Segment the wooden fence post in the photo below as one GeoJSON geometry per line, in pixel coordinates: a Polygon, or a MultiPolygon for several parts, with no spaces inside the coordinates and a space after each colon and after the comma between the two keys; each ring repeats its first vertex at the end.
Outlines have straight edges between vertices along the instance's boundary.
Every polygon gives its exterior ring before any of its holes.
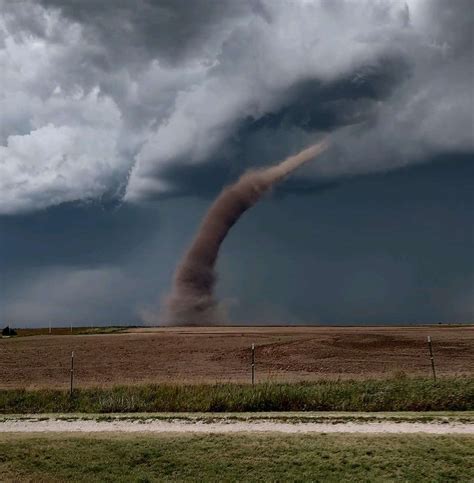
{"type": "Polygon", "coordinates": [[[72,398],[73,393],[73,389],[74,373],[74,351],[72,351],[71,356],[71,360],[70,379],[70,395],[72,398]]]}
{"type": "Polygon", "coordinates": [[[432,343],[431,336],[428,336],[427,339],[429,350],[430,357],[432,370],[433,376],[433,380],[436,381],[436,376],[435,365],[432,347],[432,343]]]}
{"type": "Polygon", "coordinates": [[[256,384],[255,383],[255,345],[253,342],[251,348],[252,353],[251,362],[251,367],[252,385],[256,384]]]}

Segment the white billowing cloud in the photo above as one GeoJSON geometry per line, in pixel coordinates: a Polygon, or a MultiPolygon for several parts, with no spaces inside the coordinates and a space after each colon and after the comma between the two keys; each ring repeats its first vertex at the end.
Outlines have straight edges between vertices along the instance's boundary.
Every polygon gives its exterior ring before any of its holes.
{"type": "MultiPolygon", "coordinates": [[[[410,71],[389,96],[370,103],[370,117],[356,125],[332,128],[333,149],[304,173],[317,178],[354,174],[389,169],[417,161],[434,153],[451,150],[473,150],[472,85],[472,47],[469,2],[340,0],[311,0],[298,2],[250,0],[237,8],[233,2],[225,2],[206,17],[200,6],[193,15],[185,15],[180,3],[161,6],[138,1],[138,13],[123,3],[119,15],[112,4],[72,4],[58,0],[0,2],[0,84],[0,214],[34,210],[69,201],[99,198],[126,185],[125,199],[133,202],[154,194],[180,192],[163,173],[171,166],[196,165],[213,159],[245,118],[258,119],[277,110],[286,102],[288,90],[309,79],[327,84],[353,76],[354,84],[383,59],[401,59],[410,71]],[[177,27],[166,29],[166,22],[176,22],[176,15],[184,15],[177,27]],[[163,34],[155,31],[154,22],[161,24],[163,34]],[[191,24],[200,21],[205,29],[191,24]]],[[[273,133],[275,146],[294,146],[317,139],[321,133],[288,126],[273,133]]],[[[265,143],[273,142],[270,130],[265,143]]]]}
{"type": "Polygon", "coordinates": [[[107,161],[116,159],[115,139],[111,139],[109,130],[89,127],[56,126],[49,124],[22,136],[16,135],[8,137],[7,146],[0,146],[0,214],[6,214],[27,211],[33,207],[39,209],[69,201],[93,199],[102,196],[110,187],[110,182],[117,170],[117,166],[107,161]]]}
{"type": "Polygon", "coordinates": [[[63,24],[59,16],[36,7],[33,11],[45,37],[24,33],[10,32],[7,28],[15,28],[15,23],[4,18],[0,25],[4,48],[0,50],[0,69],[2,73],[2,93],[0,100],[1,121],[0,126],[0,214],[10,214],[40,209],[65,202],[98,198],[114,188],[120,173],[125,173],[129,167],[117,151],[121,122],[121,114],[111,97],[103,96],[97,86],[87,91],[73,80],[66,82],[60,70],[70,52],[80,41],[80,26],[63,24]],[[61,26],[65,28],[60,39],[55,39],[61,26]]]}

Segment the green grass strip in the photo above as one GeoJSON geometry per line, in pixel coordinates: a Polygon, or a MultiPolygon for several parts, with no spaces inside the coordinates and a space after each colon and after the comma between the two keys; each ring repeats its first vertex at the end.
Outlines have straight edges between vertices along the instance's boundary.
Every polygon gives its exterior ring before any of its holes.
{"type": "Polygon", "coordinates": [[[254,386],[237,384],[167,385],[118,386],[110,388],[88,388],[76,390],[71,398],[67,390],[0,390],[0,414],[71,413],[195,412],[329,411],[468,411],[474,409],[474,378],[451,378],[434,381],[427,379],[401,379],[354,381],[327,381],[289,384],[265,383],[254,386]]]}
{"type": "Polygon", "coordinates": [[[469,436],[399,435],[291,435],[269,434],[208,435],[139,435],[79,436],[49,435],[40,437],[28,435],[4,435],[0,437],[0,472],[3,481],[147,482],[160,481],[315,481],[325,482],[358,481],[382,482],[397,481],[418,482],[474,481],[474,438],[469,436]]]}

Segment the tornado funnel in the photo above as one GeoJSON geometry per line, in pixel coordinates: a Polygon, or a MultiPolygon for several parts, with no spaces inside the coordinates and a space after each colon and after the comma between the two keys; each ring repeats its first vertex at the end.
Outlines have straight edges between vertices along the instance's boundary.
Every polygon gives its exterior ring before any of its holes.
{"type": "Polygon", "coordinates": [[[246,210],[253,206],[269,189],[299,167],[327,149],[329,143],[325,140],[285,159],[277,165],[244,173],[237,182],[223,189],[211,206],[205,216],[190,247],[179,264],[175,272],[172,292],[167,301],[167,311],[164,322],[168,325],[195,326],[215,325],[223,322],[222,315],[214,295],[214,289],[217,277],[215,267],[221,245],[231,228],[246,210]]]}

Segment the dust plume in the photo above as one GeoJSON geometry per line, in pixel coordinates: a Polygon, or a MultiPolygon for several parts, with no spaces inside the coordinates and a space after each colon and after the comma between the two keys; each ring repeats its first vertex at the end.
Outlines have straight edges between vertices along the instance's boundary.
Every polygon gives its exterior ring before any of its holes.
{"type": "Polygon", "coordinates": [[[206,214],[190,247],[175,271],[173,290],[167,301],[167,313],[164,321],[169,325],[213,325],[222,322],[222,315],[213,294],[216,278],[215,266],[220,247],[231,227],[235,224],[242,214],[256,203],[266,191],[301,165],[323,152],[328,146],[328,142],[325,140],[289,157],[277,165],[244,173],[237,182],[223,189],[206,214]]]}

